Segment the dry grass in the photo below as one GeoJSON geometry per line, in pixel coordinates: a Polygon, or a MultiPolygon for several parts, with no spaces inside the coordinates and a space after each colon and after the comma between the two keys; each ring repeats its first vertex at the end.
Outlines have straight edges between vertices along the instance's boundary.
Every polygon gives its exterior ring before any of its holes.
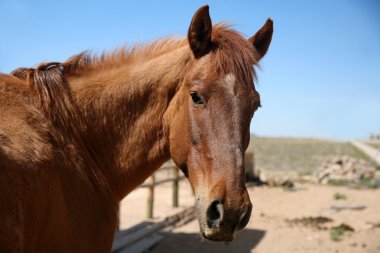
{"type": "Polygon", "coordinates": [[[380,150],[380,143],[366,143],[370,146],[372,146],[372,147],[377,149],[380,150]]]}
{"type": "Polygon", "coordinates": [[[281,138],[259,137],[253,136],[247,151],[255,153],[255,168],[276,171],[295,171],[299,173],[309,173],[321,166],[326,160],[336,156],[345,155],[366,160],[369,160],[367,156],[348,142],[339,142],[326,140],[316,139],[286,138],[281,138]]]}

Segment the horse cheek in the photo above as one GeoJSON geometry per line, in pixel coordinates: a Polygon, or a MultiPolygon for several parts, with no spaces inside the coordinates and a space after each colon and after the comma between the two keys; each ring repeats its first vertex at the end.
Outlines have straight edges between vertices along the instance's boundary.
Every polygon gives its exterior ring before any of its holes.
{"type": "Polygon", "coordinates": [[[175,164],[179,167],[181,167],[187,163],[188,156],[191,146],[191,142],[189,128],[188,118],[187,113],[177,113],[172,122],[173,122],[170,129],[170,151],[171,157],[175,164]]]}

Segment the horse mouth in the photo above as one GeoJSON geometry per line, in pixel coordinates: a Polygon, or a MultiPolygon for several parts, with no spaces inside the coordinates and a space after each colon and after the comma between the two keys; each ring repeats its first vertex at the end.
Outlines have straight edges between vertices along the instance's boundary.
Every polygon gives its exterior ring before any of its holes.
{"type": "Polygon", "coordinates": [[[213,229],[208,228],[202,229],[202,226],[201,228],[201,233],[203,237],[209,240],[214,241],[231,241],[233,240],[235,235],[235,231],[231,232],[227,232],[225,231],[221,228],[211,228],[213,229]]]}
{"type": "Polygon", "coordinates": [[[228,221],[220,223],[218,226],[210,226],[204,218],[198,216],[198,219],[200,231],[201,235],[206,239],[213,241],[232,241],[234,238],[237,230],[237,226],[233,224],[228,221]]]}

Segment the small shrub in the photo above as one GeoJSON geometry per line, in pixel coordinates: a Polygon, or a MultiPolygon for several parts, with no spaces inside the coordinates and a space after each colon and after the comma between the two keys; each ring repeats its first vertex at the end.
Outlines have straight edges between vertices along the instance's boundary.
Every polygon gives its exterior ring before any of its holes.
{"type": "Polygon", "coordinates": [[[380,186],[380,182],[379,182],[375,180],[363,178],[364,179],[360,179],[359,184],[359,186],[366,188],[373,189],[379,188],[380,186]]]}
{"type": "Polygon", "coordinates": [[[331,228],[330,231],[330,238],[334,241],[340,241],[342,236],[343,236],[344,232],[344,229],[340,228],[341,227],[337,227],[335,228],[331,228]]]}
{"type": "Polygon", "coordinates": [[[300,171],[297,173],[299,177],[307,176],[311,176],[312,175],[312,171],[300,171]]]}
{"type": "Polygon", "coordinates": [[[336,186],[345,186],[350,184],[351,183],[347,180],[340,179],[340,180],[333,179],[329,179],[328,182],[329,185],[336,186]]]}
{"type": "Polygon", "coordinates": [[[337,200],[343,200],[347,199],[347,196],[343,194],[339,193],[335,193],[334,195],[334,199],[337,200]]]}
{"type": "Polygon", "coordinates": [[[334,241],[339,241],[341,240],[344,233],[347,232],[353,232],[355,231],[353,227],[344,223],[343,223],[338,226],[332,227],[331,226],[329,233],[330,231],[330,238],[334,241]]]}

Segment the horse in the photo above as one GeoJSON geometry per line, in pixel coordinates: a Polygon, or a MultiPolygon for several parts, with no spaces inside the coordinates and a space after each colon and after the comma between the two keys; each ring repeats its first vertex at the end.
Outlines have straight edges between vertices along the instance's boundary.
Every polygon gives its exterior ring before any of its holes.
{"type": "Polygon", "coordinates": [[[255,35],[247,39],[225,23],[212,24],[208,6],[203,6],[193,16],[186,38],[166,38],[147,44],[118,49],[100,56],[85,52],[72,57],[61,63],[55,62],[43,63],[34,68],[19,68],[9,74],[0,74],[0,252],[110,252],[117,221],[118,203],[165,162],[171,158],[187,177],[193,189],[200,231],[205,238],[216,241],[231,241],[236,232],[246,226],[250,219],[252,207],[245,185],[244,166],[244,153],[250,140],[250,122],[260,103],[259,93],[255,89],[255,67],[266,53],[271,41],[274,23],[269,19],[255,35]]]}

